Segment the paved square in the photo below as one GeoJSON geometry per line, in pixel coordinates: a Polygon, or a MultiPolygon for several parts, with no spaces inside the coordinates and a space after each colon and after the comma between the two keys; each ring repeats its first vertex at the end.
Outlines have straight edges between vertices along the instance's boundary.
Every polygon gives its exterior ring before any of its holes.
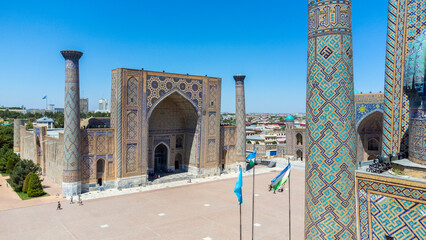
{"type": "MultiPolygon", "coordinates": [[[[183,186],[152,191],[86,201],[83,206],[62,201],[63,210],[56,210],[56,203],[49,203],[42,205],[0,211],[0,230],[2,239],[201,239],[239,239],[239,211],[237,198],[233,192],[236,179],[229,179],[197,184],[190,184],[183,186]]],[[[274,194],[268,191],[267,186],[270,181],[279,172],[274,172],[256,175],[255,220],[254,239],[288,239],[288,191],[274,194]]],[[[293,169],[291,180],[292,202],[292,239],[303,239],[304,217],[304,170],[293,169]]],[[[243,204],[242,208],[243,224],[243,239],[251,239],[251,228],[252,176],[245,176],[243,182],[243,204]]]]}

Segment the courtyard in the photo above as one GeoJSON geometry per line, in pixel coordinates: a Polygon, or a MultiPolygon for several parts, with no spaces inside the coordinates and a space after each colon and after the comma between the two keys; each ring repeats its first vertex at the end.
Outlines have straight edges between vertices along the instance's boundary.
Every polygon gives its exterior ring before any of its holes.
{"type": "MultiPolygon", "coordinates": [[[[150,191],[84,201],[84,205],[70,204],[65,198],[56,198],[61,200],[63,210],[56,210],[57,203],[53,201],[54,195],[46,203],[38,203],[32,207],[30,202],[19,208],[0,211],[0,229],[2,233],[1,239],[206,239],[239,239],[239,210],[237,198],[233,192],[235,185],[236,177],[202,183],[190,183],[180,186],[150,191]]],[[[278,170],[266,173],[256,174],[254,239],[288,239],[288,191],[286,186],[284,192],[274,194],[268,191],[267,187],[271,180],[278,174],[278,170]]],[[[302,239],[304,226],[304,169],[294,167],[291,178],[291,185],[292,239],[302,239]]],[[[251,237],[252,175],[246,175],[243,181],[243,202],[242,208],[243,240],[251,237]]]]}

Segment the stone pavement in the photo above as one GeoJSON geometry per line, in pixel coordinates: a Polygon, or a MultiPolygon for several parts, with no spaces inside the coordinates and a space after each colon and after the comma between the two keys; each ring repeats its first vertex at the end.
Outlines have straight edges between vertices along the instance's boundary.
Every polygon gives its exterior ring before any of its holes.
{"type": "MultiPolygon", "coordinates": [[[[85,201],[83,207],[76,204],[71,205],[66,201],[62,201],[63,210],[56,210],[56,203],[50,203],[31,207],[0,211],[0,230],[2,239],[239,239],[239,211],[237,199],[233,192],[236,179],[234,174],[221,179],[194,179],[191,184],[186,183],[179,186],[160,189],[152,191],[138,192],[126,195],[85,201]],[[195,184],[199,181],[204,183],[195,184]],[[11,229],[20,229],[15,231],[11,229]]],[[[272,173],[257,167],[256,183],[255,239],[287,239],[288,229],[288,192],[274,194],[266,189],[273,177],[278,174],[278,169],[272,173]]],[[[304,217],[304,171],[295,167],[291,176],[292,202],[292,239],[303,239],[304,217]]],[[[243,181],[243,198],[244,202],[242,206],[243,228],[243,239],[250,239],[251,227],[252,176],[248,172],[243,181]]],[[[148,186],[159,188],[161,184],[148,186]]]]}
{"type": "MultiPolygon", "coordinates": [[[[132,193],[143,192],[161,189],[180,186],[188,185],[188,178],[189,174],[184,173],[169,175],[165,177],[161,177],[163,180],[155,184],[149,184],[145,186],[131,188],[121,189],[109,189],[102,191],[92,191],[81,195],[83,200],[97,199],[98,198],[109,197],[123,195],[132,193]],[[186,180],[171,181],[174,179],[184,179],[186,180]]],[[[236,178],[239,173],[230,173],[226,174],[223,174],[219,176],[215,176],[200,178],[196,178],[195,179],[193,175],[191,179],[191,184],[195,184],[220,180],[225,179],[236,178]]],[[[281,171],[283,168],[269,168],[260,165],[256,167],[256,175],[266,173],[273,171],[281,171]]],[[[243,176],[252,175],[252,170],[249,171],[245,172],[244,171],[243,176]]]]}
{"type": "Polygon", "coordinates": [[[42,182],[44,189],[44,191],[50,194],[50,196],[26,200],[21,200],[17,194],[13,190],[10,186],[6,188],[6,179],[10,177],[4,177],[0,175],[0,210],[2,210],[32,206],[49,203],[56,202],[59,200],[62,200],[61,191],[61,187],[57,184],[45,176],[42,182]]]}

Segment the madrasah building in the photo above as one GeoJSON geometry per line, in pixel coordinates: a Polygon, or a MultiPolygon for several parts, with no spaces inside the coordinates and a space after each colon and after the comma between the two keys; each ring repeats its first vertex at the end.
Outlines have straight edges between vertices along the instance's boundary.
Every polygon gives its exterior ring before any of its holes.
{"type": "Polygon", "coordinates": [[[77,51],[61,51],[65,61],[65,86],[64,129],[49,129],[35,126],[33,130],[25,130],[24,121],[19,119],[15,121],[14,149],[20,153],[22,159],[30,159],[41,165],[42,173],[62,185],[63,195],[67,196],[89,191],[97,186],[108,188],[128,188],[147,183],[150,175],[157,174],[188,172],[196,176],[207,176],[238,169],[239,163],[245,161],[245,126],[244,75],[235,75],[236,93],[237,119],[237,126],[220,126],[221,78],[189,75],[120,68],[112,70],[111,93],[111,118],[94,118],[81,120],[79,109],[79,63],[82,53],[77,51]]]}

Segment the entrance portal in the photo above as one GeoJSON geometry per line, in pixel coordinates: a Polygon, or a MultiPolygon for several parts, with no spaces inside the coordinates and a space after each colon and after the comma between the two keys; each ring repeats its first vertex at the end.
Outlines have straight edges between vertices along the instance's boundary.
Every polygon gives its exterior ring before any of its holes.
{"type": "Polygon", "coordinates": [[[303,153],[300,149],[296,151],[297,159],[298,160],[303,161],[303,153]]]}
{"type": "Polygon", "coordinates": [[[168,151],[167,147],[163,144],[159,144],[155,149],[154,162],[154,171],[157,172],[167,172],[168,156],[168,151]]]}
{"type": "Polygon", "coordinates": [[[105,167],[105,161],[102,159],[98,159],[97,163],[96,167],[97,165],[97,171],[96,169],[97,177],[97,182],[101,187],[103,183],[103,178],[105,167]]]}
{"type": "Polygon", "coordinates": [[[162,171],[165,172],[174,166],[176,170],[188,171],[190,164],[190,158],[195,165],[198,153],[197,151],[199,142],[197,133],[198,115],[195,106],[190,100],[187,95],[183,95],[179,92],[173,92],[159,101],[154,107],[149,114],[148,143],[148,156],[149,160],[147,168],[156,172],[162,171]]]}
{"type": "Polygon", "coordinates": [[[377,155],[381,154],[382,137],[383,119],[383,112],[376,111],[365,117],[359,124],[357,131],[358,134],[357,139],[358,144],[357,151],[357,161],[363,161],[373,159],[375,159],[377,155]]]}

